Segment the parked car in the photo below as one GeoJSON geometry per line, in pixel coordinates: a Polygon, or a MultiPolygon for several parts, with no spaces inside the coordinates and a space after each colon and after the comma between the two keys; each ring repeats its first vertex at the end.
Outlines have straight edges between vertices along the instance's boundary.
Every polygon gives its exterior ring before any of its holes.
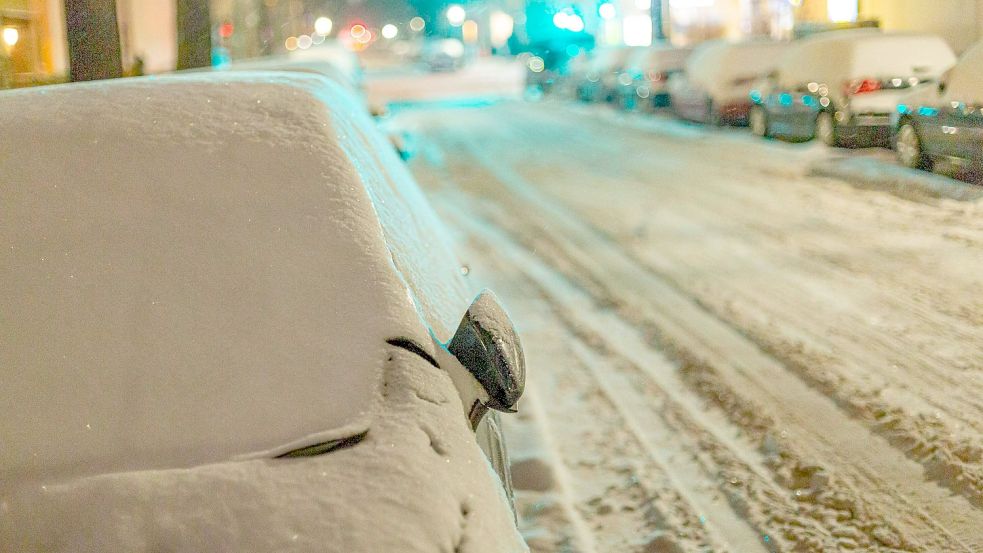
{"type": "Polygon", "coordinates": [[[433,72],[443,72],[454,71],[464,66],[465,59],[464,56],[465,51],[463,43],[460,40],[452,38],[446,38],[444,39],[432,39],[424,43],[420,54],[422,62],[433,72]]]}
{"type": "Polygon", "coordinates": [[[467,542],[467,551],[527,552],[509,507],[507,460],[491,409],[513,411],[525,381],[522,350],[510,320],[491,293],[483,293],[473,302],[440,221],[355,96],[321,75],[279,71],[198,73],[27,89],[0,94],[0,126],[19,139],[0,142],[1,264],[4,339],[0,343],[0,506],[0,550],[17,552],[156,551],[390,551],[433,552],[467,542]]]}
{"type": "Polygon", "coordinates": [[[633,52],[626,64],[625,69],[618,77],[618,84],[615,96],[624,109],[634,109],[639,106],[659,108],[669,106],[670,99],[667,87],[668,80],[673,74],[681,72],[691,51],[687,48],[676,48],[669,45],[660,44],[647,48],[640,48],[633,52]]]}
{"type": "Polygon", "coordinates": [[[583,102],[598,102],[611,100],[617,76],[621,71],[632,52],[634,48],[624,47],[601,48],[594,51],[582,76],[577,83],[577,97],[583,102]]]}
{"type": "Polygon", "coordinates": [[[752,92],[753,107],[751,121],[752,132],[761,136],[777,136],[791,139],[806,140],[817,137],[830,146],[845,145],[863,146],[887,144],[890,136],[892,115],[900,97],[912,88],[933,82],[956,61],[952,50],[941,37],[929,34],[888,33],[867,29],[858,29],[815,35],[797,42],[784,58],[778,69],[763,88],[752,92]]]}
{"type": "Polygon", "coordinates": [[[753,83],[776,68],[781,56],[788,47],[787,43],[761,40],[738,42],[715,40],[704,43],[696,48],[686,62],[684,72],[673,74],[669,79],[668,88],[673,109],[681,118],[711,124],[746,124],[751,103],[749,96],[753,83]]]}
{"type": "Polygon", "coordinates": [[[965,53],[954,67],[944,74],[938,83],[915,97],[905,97],[897,107],[898,117],[894,141],[897,155],[902,164],[909,167],[931,169],[937,160],[946,160],[954,163],[962,169],[978,177],[983,171],[983,43],[978,43],[965,53]]]}

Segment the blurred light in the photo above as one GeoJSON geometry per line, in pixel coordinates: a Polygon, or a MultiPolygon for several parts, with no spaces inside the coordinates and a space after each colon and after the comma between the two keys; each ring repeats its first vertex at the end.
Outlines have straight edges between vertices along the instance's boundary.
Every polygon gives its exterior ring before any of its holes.
{"type": "Polygon", "coordinates": [[[466,12],[462,6],[454,4],[448,7],[446,11],[446,16],[449,23],[453,26],[461,26],[464,22],[466,18],[466,12]]]}
{"type": "Polygon", "coordinates": [[[381,32],[382,36],[387,39],[392,39],[396,37],[398,33],[398,28],[393,24],[387,24],[383,26],[381,32]]]}
{"type": "Polygon", "coordinates": [[[652,6],[652,0],[634,0],[635,7],[640,10],[650,10],[652,6]]]}
{"type": "Polygon", "coordinates": [[[323,16],[316,19],[314,25],[316,35],[324,36],[329,35],[333,27],[333,23],[331,19],[323,16]]]}
{"type": "Polygon", "coordinates": [[[496,47],[500,47],[505,45],[512,34],[514,29],[514,19],[509,15],[500,11],[496,11],[491,13],[489,20],[490,32],[490,37],[492,45],[496,47]]]}
{"type": "Polygon", "coordinates": [[[354,24],[350,30],[350,34],[353,38],[357,40],[361,38],[365,34],[368,32],[364,25],[358,24],[354,24]]]}
{"type": "Polygon", "coordinates": [[[572,58],[578,56],[581,52],[581,48],[575,44],[571,44],[566,47],[565,51],[567,56],[572,58]]]}
{"type": "Polygon", "coordinates": [[[419,32],[423,30],[425,26],[425,22],[422,18],[417,16],[418,17],[413,17],[410,21],[409,25],[411,29],[415,32],[419,32]]]}
{"type": "Polygon", "coordinates": [[[298,45],[298,41],[297,37],[290,36],[285,41],[285,47],[288,51],[292,51],[297,49],[298,45]]]}
{"type": "Polygon", "coordinates": [[[855,22],[858,18],[858,0],[827,0],[827,14],[830,21],[835,22],[855,22]]]}
{"type": "Polygon", "coordinates": [[[625,44],[629,46],[647,46],[651,45],[652,37],[652,23],[651,18],[647,15],[631,15],[624,17],[623,23],[623,39],[625,44]]]}
{"type": "Polygon", "coordinates": [[[313,43],[312,38],[308,35],[305,34],[298,37],[297,42],[297,47],[303,50],[310,48],[313,43]]]}
{"type": "Polygon", "coordinates": [[[580,32],[584,30],[584,23],[582,19],[579,15],[573,14],[568,19],[568,24],[567,29],[573,32],[580,32]]]}
{"type": "Polygon", "coordinates": [[[779,103],[784,106],[791,106],[793,102],[793,95],[786,93],[782,93],[779,98],[779,103]]]}
{"type": "Polygon", "coordinates": [[[318,45],[318,44],[322,44],[326,39],[324,35],[322,35],[315,33],[312,38],[313,44],[318,45]]]}
{"type": "Polygon", "coordinates": [[[602,19],[607,20],[613,19],[616,15],[616,9],[614,5],[610,3],[606,2],[599,6],[598,11],[599,14],[602,19]]]}
{"type": "Polygon", "coordinates": [[[219,26],[219,37],[228,39],[227,38],[231,37],[234,32],[234,26],[231,22],[226,22],[219,26]]]}
{"type": "Polygon", "coordinates": [[[572,32],[581,32],[584,28],[584,24],[582,18],[573,12],[569,7],[553,15],[553,23],[558,28],[568,30],[572,32]]]}
{"type": "Polygon", "coordinates": [[[373,36],[371,32],[366,29],[365,31],[355,38],[357,42],[363,44],[368,44],[372,40],[373,36]]]}
{"type": "Polygon", "coordinates": [[[476,21],[472,20],[466,20],[462,25],[462,40],[467,43],[473,43],[477,42],[478,36],[478,25],[476,21]]]}
{"type": "Polygon", "coordinates": [[[15,46],[19,40],[19,32],[17,28],[11,27],[7,27],[3,29],[2,34],[3,41],[6,46],[11,47],[15,46]]]}
{"type": "Polygon", "coordinates": [[[534,73],[538,73],[543,71],[545,67],[545,64],[543,59],[537,56],[533,56],[528,59],[527,64],[528,68],[534,73]]]}

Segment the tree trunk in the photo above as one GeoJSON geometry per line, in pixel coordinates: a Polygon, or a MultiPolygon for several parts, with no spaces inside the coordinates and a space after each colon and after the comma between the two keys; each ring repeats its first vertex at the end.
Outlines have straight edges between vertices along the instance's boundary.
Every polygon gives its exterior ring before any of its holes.
{"type": "Polygon", "coordinates": [[[203,67],[211,66],[211,26],[208,0],[177,0],[177,31],[178,47],[177,70],[203,67]]]}
{"type": "Polygon", "coordinates": [[[117,78],[122,76],[121,48],[115,0],[65,0],[65,7],[71,81],[81,81],[117,78]]]}

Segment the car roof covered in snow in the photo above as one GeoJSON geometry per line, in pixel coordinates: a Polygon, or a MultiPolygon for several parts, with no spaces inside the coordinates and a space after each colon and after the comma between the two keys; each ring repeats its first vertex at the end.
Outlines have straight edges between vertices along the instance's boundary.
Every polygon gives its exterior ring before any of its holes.
{"type": "Polygon", "coordinates": [[[5,215],[0,219],[3,339],[0,343],[0,466],[6,476],[69,476],[160,467],[178,467],[251,456],[265,456],[363,431],[368,427],[389,337],[408,337],[431,349],[425,321],[442,340],[464,308],[463,286],[450,279],[431,283],[424,266],[459,277],[423,197],[356,99],[328,78],[305,74],[229,72],[189,74],[37,88],[4,93],[0,102],[0,126],[17,139],[0,142],[0,189],[5,215]]]}
{"type": "Polygon", "coordinates": [[[714,40],[706,42],[695,48],[686,61],[685,69],[689,79],[711,89],[716,89],[736,78],[749,79],[766,75],[777,66],[782,55],[788,47],[788,43],[766,40],[736,41],[722,40],[714,40]]]}
{"type": "Polygon", "coordinates": [[[359,83],[358,74],[347,71],[329,59],[309,58],[300,58],[290,55],[284,55],[235,61],[212,69],[216,71],[285,71],[318,74],[332,79],[353,91],[357,90],[359,83]]]}
{"type": "Polygon", "coordinates": [[[360,63],[356,55],[336,41],[328,40],[321,44],[312,45],[309,49],[296,50],[280,55],[238,60],[209,69],[218,71],[231,70],[241,71],[245,70],[260,71],[285,71],[306,72],[324,75],[354,90],[359,88],[362,78],[362,71],[360,63]]]}
{"type": "Polygon", "coordinates": [[[681,69],[684,65],[692,50],[688,48],[680,48],[665,44],[657,44],[650,47],[640,48],[633,52],[625,67],[639,71],[669,71],[681,69]]]}
{"type": "Polygon", "coordinates": [[[812,82],[841,85],[843,81],[860,78],[878,78],[909,77],[936,78],[955,63],[956,58],[950,46],[939,35],[905,32],[881,32],[875,29],[852,29],[817,34],[796,42],[783,59],[779,71],[782,84],[789,85],[812,82]]]}

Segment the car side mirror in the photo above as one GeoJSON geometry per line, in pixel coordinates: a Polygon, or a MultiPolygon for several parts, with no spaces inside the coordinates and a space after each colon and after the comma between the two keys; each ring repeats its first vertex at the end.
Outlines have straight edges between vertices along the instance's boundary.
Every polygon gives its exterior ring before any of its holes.
{"type": "Polygon", "coordinates": [[[472,426],[476,427],[488,409],[515,413],[517,403],[524,390],[525,378],[525,360],[520,340],[512,322],[497,298],[492,292],[485,290],[480,293],[467,310],[447,348],[471,377],[472,382],[462,382],[460,376],[454,379],[472,426]]]}

